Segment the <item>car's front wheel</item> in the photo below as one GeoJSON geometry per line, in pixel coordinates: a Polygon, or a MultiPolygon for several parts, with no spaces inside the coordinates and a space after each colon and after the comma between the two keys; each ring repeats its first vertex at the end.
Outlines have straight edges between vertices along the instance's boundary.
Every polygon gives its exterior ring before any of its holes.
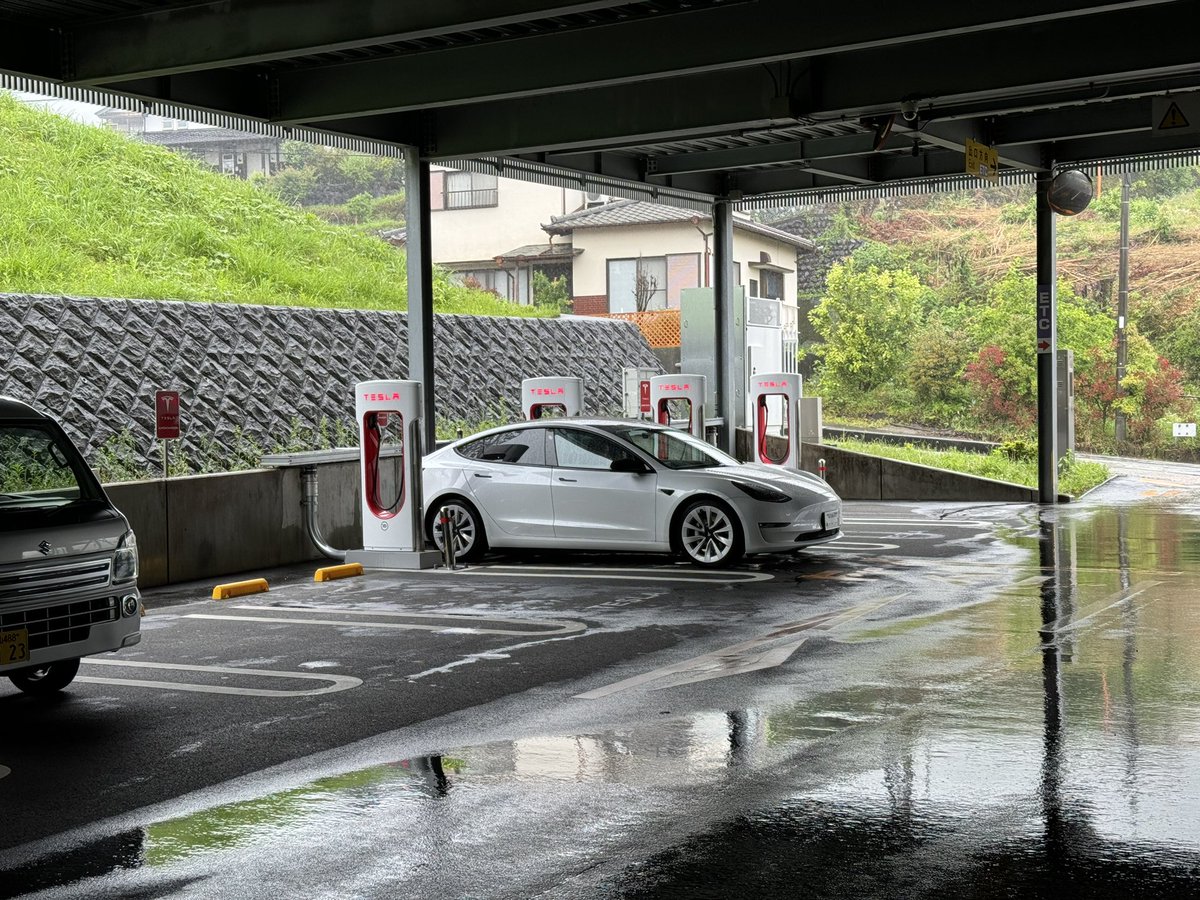
{"type": "Polygon", "coordinates": [[[486,552],[488,545],[481,517],[475,507],[464,499],[453,497],[435,503],[427,516],[426,529],[429,539],[440,552],[444,550],[443,529],[441,521],[443,509],[454,526],[456,559],[466,562],[476,560],[486,552]]]}
{"type": "Polygon", "coordinates": [[[725,504],[714,499],[701,498],[692,501],[685,507],[677,521],[674,538],[675,547],[688,561],[704,566],[719,567],[733,565],[744,555],[744,539],[736,514],[725,504]]]}
{"type": "Polygon", "coordinates": [[[74,680],[80,665],[79,659],[61,661],[38,667],[20,670],[12,673],[8,676],[13,684],[25,693],[36,696],[47,696],[62,690],[74,680]]]}

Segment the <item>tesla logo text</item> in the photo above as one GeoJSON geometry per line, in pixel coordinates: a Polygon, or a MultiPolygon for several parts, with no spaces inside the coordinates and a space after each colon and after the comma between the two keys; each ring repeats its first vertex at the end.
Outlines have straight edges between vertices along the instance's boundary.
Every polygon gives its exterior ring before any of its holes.
{"type": "Polygon", "coordinates": [[[51,544],[47,541],[43,540],[38,546],[39,551],[44,555],[49,555],[52,549],[51,544]]]}
{"type": "Polygon", "coordinates": [[[761,388],[782,388],[787,387],[786,382],[768,381],[761,381],[758,386],[761,388]]]}
{"type": "Polygon", "coordinates": [[[675,392],[689,390],[691,389],[691,384],[685,384],[681,385],[673,384],[665,384],[660,386],[660,390],[667,392],[675,392]]]}
{"type": "Polygon", "coordinates": [[[401,398],[398,392],[389,393],[363,393],[363,399],[369,401],[376,401],[397,400],[401,398]]]}
{"type": "Polygon", "coordinates": [[[552,396],[565,395],[565,389],[560,387],[558,388],[531,388],[530,391],[531,395],[540,396],[552,396]]]}

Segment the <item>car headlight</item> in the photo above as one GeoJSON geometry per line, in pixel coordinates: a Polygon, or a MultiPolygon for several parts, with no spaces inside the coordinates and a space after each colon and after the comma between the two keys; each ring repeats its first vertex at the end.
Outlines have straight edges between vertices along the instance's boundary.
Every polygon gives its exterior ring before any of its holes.
{"type": "Polygon", "coordinates": [[[775,503],[782,503],[789,502],[792,498],[784,492],[768,486],[738,481],[731,482],[741,491],[756,500],[775,503]]]}
{"type": "Polygon", "coordinates": [[[136,538],[134,533],[131,529],[123,535],[114,554],[112,576],[113,582],[122,582],[136,579],[138,575],[138,560],[136,538]]]}

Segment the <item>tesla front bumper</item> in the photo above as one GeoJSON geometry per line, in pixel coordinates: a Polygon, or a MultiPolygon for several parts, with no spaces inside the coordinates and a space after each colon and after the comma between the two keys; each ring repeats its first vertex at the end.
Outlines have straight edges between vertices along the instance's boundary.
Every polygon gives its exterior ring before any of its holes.
{"type": "Polygon", "coordinates": [[[781,552],[831,541],[841,536],[841,501],[834,499],[801,507],[797,510],[792,509],[790,504],[783,505],[782,509],[763,509],[767,504],[761,504],[756,508],[761,517],[755,524],[753,540],[749,535],[747,541],[747,552],[781,552]]]}

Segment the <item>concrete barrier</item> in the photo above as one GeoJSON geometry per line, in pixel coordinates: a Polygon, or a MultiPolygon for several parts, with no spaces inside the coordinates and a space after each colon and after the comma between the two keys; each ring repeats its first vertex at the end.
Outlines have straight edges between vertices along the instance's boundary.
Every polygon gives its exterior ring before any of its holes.
{"type": "MultiPolygon", "coordinates": [[[[866,500],[1038,502],[1038,492],[1036,488],[845,450],[831,445],[810,443],[802,446],[801,461],[804,470],[817,474],[819,458],[826,459],[826,480],[844,500],[866,500]]],[[[738,458],[744,460],[752,458],[752,436],[750,430],[738,429],[736,449],[738,458]]],[[[769,444],[779,443],[770,450],[782,454],[782,439],[768,436],[769,444]]]]}
{"type": "MultiPolygon", "coordinates": [[[[144,587],[250,572],[322,558],[309,541],[304,529],[299,468],[249,471],[105,485],[105,489],[113,503],[125,514],[138,537],[141,576],[138,583],[144,587]]],[[[336,547],[351,549],[361,548],[357,464],[333,463],[319,466],[318,522],[326,539],[336,547]]]]}

